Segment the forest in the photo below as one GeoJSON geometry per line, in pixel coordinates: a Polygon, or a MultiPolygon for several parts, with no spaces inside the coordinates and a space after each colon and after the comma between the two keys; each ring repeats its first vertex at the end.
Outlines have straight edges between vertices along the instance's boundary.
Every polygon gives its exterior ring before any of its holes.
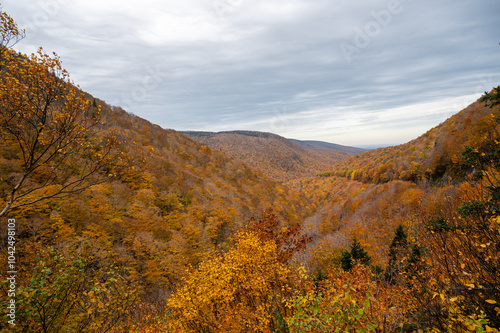
{"type": "MultiPolygon", "coordinates": [[[[403,145],[378,149],[351,156],[339,152],[332,164],[317,172],[326,160],[311,161],[314,174],[290,176],[286,168],[274,168],[267,153],[254,165],[172,130],[166,130],[82,91],[62,66],[60,57],[41,48],[33,55],[23,55],[12,49],[26,34],[7,13],[1,11],[0,82],[0,280],[1,309],[0,330],[4,332],[436,332],[500,332],[500,86],[423,135],[403,145]]],[[[275,142],[265,148],[282,162],[294,155],[275,142]]]]}
{"type": "MultiPolygon", "coordinates": [[[[241,162],[267,177],[280,182],[288,182],[295,179],[314,176],[350,156],[351,154],[334,149],[312,148],[301,146],[293,141],[271,133],[248,131],[231,131],[218,133],[196,132],[183,132],[190,138],[213,149],[221,151],[226,155],[241,162]]],[[[357,150],[363,152],[362,148],[357,150]]]]}

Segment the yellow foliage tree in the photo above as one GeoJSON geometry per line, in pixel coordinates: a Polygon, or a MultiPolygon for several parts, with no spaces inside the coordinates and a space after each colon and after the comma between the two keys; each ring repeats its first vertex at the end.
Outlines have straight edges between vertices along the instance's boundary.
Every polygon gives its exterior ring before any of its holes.
{"type": "Polygon", "coordinates": [[[17,42],[25,37],[25,31],[19,28],[15,21],[6,13],[2,11],[0,6],[0,61],[3,60],[3,57],[6,50],[16,44],[17,42]]]}
{"type": "MultiPolygon", "coordinates": [[[[32,204],[45,199],[57,197],[65,197],[81,191],[90,186],[107,180],[109,173],[105,173],[112,164],[111,147],[116,143],[112,136],[99,139],[93,129],[100,123],[100,108],[89,100],[70,80],[68,72],[62,68],[60,60],[56,55],[50,56],[39,49],[38,53],[27,57],[21,56],[2,45],[2,57],[0,67],[0,146],[5,149],[14,147],[19,151],[18,170],[17,175],[9,179],[10,190],[4,194],[4,206],[0,213],[0,217],[11,209],[32,204]],[[43,190],[50,187],[52,192],[42,194],[43,190]]],[[[7,19],[1,15],[2,22],[7,19]]]]}
{"type": "Polygon", "coordinates": [[[294,296],[300,293],[301,288],[296,288],[303,282],[305,277],[302,270],[289,267],[279,261],[276,244],[272,241],[264,241],[251,231],[237,235],[236,244],[226,252],[201,263],[198,269],[192,271],[184,278],[181,286],[172,296],[168,303],[174,318],[170,324],[169,331],[182,332],[258,332],[274,330],[284,324],[284,320],[291,308],[287,306],[287,302],[294,296]]]}

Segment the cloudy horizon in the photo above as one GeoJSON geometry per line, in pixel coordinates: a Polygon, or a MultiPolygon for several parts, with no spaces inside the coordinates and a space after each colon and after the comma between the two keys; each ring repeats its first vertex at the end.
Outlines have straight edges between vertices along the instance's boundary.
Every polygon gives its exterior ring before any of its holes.
{"type": "Polygon", "coordinates": [[[138,1],[52,0],[1,1],[2,7],[26,31],[27,37],[13,48],[24,53],[31,53],[41,46],[48,52],[56,52],[73,79],[82,89],[112,105],[118,106],[165,128],[204,131],[249,130],[272,132],[288,138],[325,141],[344,145],[365,147],[404,143],[417,137],[472,103],[484,92],[500,84],[500,19],[500,3],[491,1],[411,0],[365,1],[289,0],[264,1],[256,0],[186,0],[182,2],[153,0],[138,1]]]}

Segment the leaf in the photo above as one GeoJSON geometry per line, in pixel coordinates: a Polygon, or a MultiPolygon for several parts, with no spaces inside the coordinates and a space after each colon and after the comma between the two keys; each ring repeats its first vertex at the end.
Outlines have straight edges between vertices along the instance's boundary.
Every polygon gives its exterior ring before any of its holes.
{"type": "Polygon", "coordinates": [[[495,304],[498,303],[494,300],[492,300],[488,299],[490,300],[484,300],[488,303],[491,304],[495,304]]]}
{"type": "Polygon", "coordinates": [[[485,325],[485,328],[487,333],[492,332],[498,332],[498,330],[490,327],[491,326],[485,325]]]}

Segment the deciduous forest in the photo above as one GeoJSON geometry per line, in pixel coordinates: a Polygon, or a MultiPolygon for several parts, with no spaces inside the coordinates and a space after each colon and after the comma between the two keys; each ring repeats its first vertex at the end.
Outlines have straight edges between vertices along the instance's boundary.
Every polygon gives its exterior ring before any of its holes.
{"type": "MultiPolygon", "coordinates": [[[[405,144],[352,155],[338,152],[331,157],[314,159],[314,154],[300,161],[300,173],[310,164],[310,175],[295,174],[294,154],[275,142],[265,145],[267,154],[251,152],[254,165],[249,164],[247,156],[238,157],[196,141],[177,131],[164,129],[86,93],[73,82],[58,56],[41,49],[31,56],[18,53],[11,47],[23,39],[24,33],[7,13],[1,12],[0,81],[0,291],[2,302],[0,326],[1,332],[424,332],[498,332],[500,328],[500,86],[484,94],[479,100],[421,136],[405,144]],[[274,156],[279,162],[278,167],[269,160],[274,156]]],[[[228,137],[225,144],[235,143],[228,137]]]]}

